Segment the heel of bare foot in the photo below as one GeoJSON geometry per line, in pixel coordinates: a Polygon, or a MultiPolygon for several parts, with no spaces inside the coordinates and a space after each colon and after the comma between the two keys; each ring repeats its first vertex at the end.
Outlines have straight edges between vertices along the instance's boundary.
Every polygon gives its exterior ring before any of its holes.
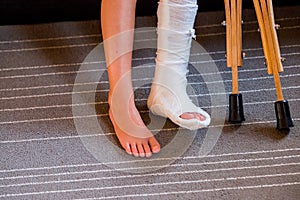
{"type": "Polygon", "coordinates": [[[110,105],[109,116],[112,122],[117,137],[121,145],[125,150],[128,154],[133,155],[136,157],[150,157],[154,153],[158,153],[160,150],[160,145],[150,131],[145,125],[142,120],[136,108],[132,98],[128,112],[124,113],[118,113],[119,116],[122,116],[123,119],[127,118],[127,123],[133,123],[130,125],[130,132],[126,131],[129,128],[119,126],[123,123],[119,123],[114,119],[116,119],[112,111],[113,109],[112,105],[110,105]],[[131,128],[135,126],[137,128],[131,128]]]}

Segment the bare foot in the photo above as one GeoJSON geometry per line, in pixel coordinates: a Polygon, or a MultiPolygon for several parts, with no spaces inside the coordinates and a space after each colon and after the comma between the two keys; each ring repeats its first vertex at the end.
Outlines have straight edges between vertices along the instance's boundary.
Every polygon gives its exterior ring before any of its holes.
{"type": "Polygon", "coordinates": [[[133,97],[130,101],[129,106],[129,117],[127,113],[119,113],[120,116],[130,118],[130,122],[132,122],[136,127],[136,124],[139,128],[139,132],[127,133],[122,128],[118,126],[112,113],[112,107],[110,107],[109,114],[109,116],[112,122],[117,136],[121,145],[125,150],[128,154],[133,155],[136,157],[149,157],[154,153],[158,153],[160,150],[160,146],[156,139],[145,125],[141,118],[139,113],[134,104],[134,102],[133,97]]]}

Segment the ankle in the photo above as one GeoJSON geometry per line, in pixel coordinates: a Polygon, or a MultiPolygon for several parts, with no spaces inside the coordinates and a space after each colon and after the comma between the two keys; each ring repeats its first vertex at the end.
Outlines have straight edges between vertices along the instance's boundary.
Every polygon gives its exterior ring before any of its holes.
{"type": "Polygon", "coordinates": [[[122,94],[116,94],[115,90],[109,90],[108,95],[108,102],[109,106],[112,106],[113,104],[113,102],[123,102],[127,101],[128,103],[124,105],[128,105],[129,103],[129,106],[135,105],[134,100],[134,93],[132,89],[131,93],[129,90],[126,95],[122,94]]]}

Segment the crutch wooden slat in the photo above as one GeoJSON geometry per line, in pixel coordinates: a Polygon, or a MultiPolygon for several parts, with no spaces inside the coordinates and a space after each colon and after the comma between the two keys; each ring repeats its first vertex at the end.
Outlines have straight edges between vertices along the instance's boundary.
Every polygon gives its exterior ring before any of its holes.
{"type": "Polygon", "coordinates": [[[236,0],[231,0],[231,18],[232,26],[231,39],[232,57],[232,67],[231,65],[232,71],[232,92],[233,94],[237,94],[239,93],[238,84],[238,58],[237,31],[237,5],[236,0]]]}
{"type": "Polygon", "coordinates": [[[238,82],[238,68],[236,67],[232,67],[232,94],[237,94],[239,93],[238,82]]]}
{"type": "Polygon", "coordinates": [[[263,9],[261,10],[266,12],[262,14],[264,15],[264,17],[268,19],[268,25],[266,29],[267,30],[268,38],[268,44],[270,45],[270,49],[272,50],[270,59],[272,59],[272,69],[273,73],[274,81],[277,97],[277,101],[283,101],[284,99],[282,91],[280,77],[278,68],[281,68],[282,64],[281,66],[280,54],[278,54],[279,50],[278,52],[279,46],[276,44],[278,44],[278,40],[276,36],[275,25],[275,24],[272,20],[274,16],[272,16],[273,9],[271,4],[272,0],[267,0],[267,2],[263,0],[262,3],[263,9]]]}
{"type": "Polygon", "coordinates": [[[269,58],[269,47],[267,43],[267,37],[264,24],[264,20],[262,14],[261,6],[260,5],[259,0],[253,0],[254,5],[258,21],[259,27],[260,32],[261,36],[262,43],[264,54],[266,58],[265,62],[266,62],[267,68],[269,74],[272,74],[273,71],[271,67],[268,66],[271,66],[271,63],[268,62],[270,62],[267,58],[269,58]]]}
{"type": "Polygon", "coordinates": [[[238,56],[237,54],[238,58],[238,66],[241,67],[243,65],[242,60],[242,0],[237,0],[237,50],[238,56]]]}
{"type": "Polygon", "coordinates": [[[271,65],[266,67],[271,68],[273,73],[274,73],[274,66],[278,67],[277,66],[277,63],[274,50],[274,42],[272,32],[271,33],[272,26],[270,22],[269,16],[268,12],[269,12],[266,4],[266,0],[261,0],[261,8],[263,19],[263,25],[265,28],[265,32],[267,37],[264,38],[268,40],[266,42],[268,46],[268,53],[266,56],[266,58],[270,64],[271,65]]]}
{"type": "Polygon", "coordinates": [[[236,4],[236,0],[231,0],[231,20],[232,24],[231,28],[232,30],[231,34],[232,50],[232,66],[230,67],[237,66],[237,42],[236,38],[237,34],[237,19],[236,17],[237,13],[236,4]]]}
{"type": "Polygon", "coordinates": [[[274,45],[274,49],[276,57],[277,63],[278,63],[277,67],[279,72],[283,72],[283,67],[282,63],[280,50],[279,45],[277,33],[275,27],[275,22],[273,8],[272,0],[271,1],[269,0],[268,3],[269,16],[272,26],[272,30],[273,34],[271,35],[275,36],[273,38],[274,45]]]}
{"type": "Polygon", "coordinates": [[[226,26],[226,52],[227,66],[230,67],[232,66],[232,51],[231,44],[232,46],[231,38],[232,40],[231,33],[231,15],[230,4],[230,0],[224,0],[225,8],[226,26]]]}
{"type": "Polygon", "coordinates": [[[274,70],[273,74],[275,87],[277,96],[277,101],[282,101],[284,100],[281,84],[280,77],[278,72],[276,68],[276,73],[274,70]]]}
{"type": "Polygon", "coordinates": [[[274,82],[277,96],[277,100],[280,101],[284,100],[281,85],[278,69],[278,66],[281,66],[280,61],[277,57],[279,56],[275,46],[276,46],[276,44],[275,40],[277,40],[277,38],[275,38],[274,31],[274,25],[276,24],[272,24],[272,21],[269,14],[271,8],[267,6],[267,3],[271,0],[267,0],[268,2],[264,0],[262,0],[261,3],[261,9],[263,18],[263,22],[259,22],[259,23],[263,23],[262,27],[263,26],[265,27],[265,31],[266,37],[262,37],[262,40],[266,39],[268,40],[264,42],[267,43],[268,48],[268,52],[267,53],[266,58],[268,61],[269,66],[268,67],[272,73],[274,78],[274,82]]]}

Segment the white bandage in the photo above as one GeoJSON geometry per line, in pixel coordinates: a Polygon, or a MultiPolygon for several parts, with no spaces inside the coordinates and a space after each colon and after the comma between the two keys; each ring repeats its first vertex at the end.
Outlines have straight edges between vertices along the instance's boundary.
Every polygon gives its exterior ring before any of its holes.
{"type": "Polygon", "coordinates": [[[182,72],[187,73],[187,67],[190,50],[191,42],[192,37],[195,37],[193,28],[194,22],[198,7],[195,0],[160,0],[157,13],[158,19],[158,46],[156,62],[159,70],[159,65],[174,66],[174,70],[177,70],[181,73],[183,69],[185,71],[182,72]],[[184,65],[186,67],[181,67],[184,65]]]}
{"type": "Polygon", "coordinates": [[[155,75],[151,89],[150,95],[148,101],[148,108],[154,113],[171,119],[175,123],[182,127],[190,129],[196,129],[208,126],[210,122],[210,116],[204,111],[193,104],[186,93],[187,81],[186,77],[192,38],[195,37],[193,26],[198,7],[197,4],[197,0],[160,0],[157,14],[158,16],[158,44],[157,51],[155,75]],[[182,119],[180,115],[187,112],[199,113],[205,117],[206,121],[201,121],[197,119],[182,119]]]}

